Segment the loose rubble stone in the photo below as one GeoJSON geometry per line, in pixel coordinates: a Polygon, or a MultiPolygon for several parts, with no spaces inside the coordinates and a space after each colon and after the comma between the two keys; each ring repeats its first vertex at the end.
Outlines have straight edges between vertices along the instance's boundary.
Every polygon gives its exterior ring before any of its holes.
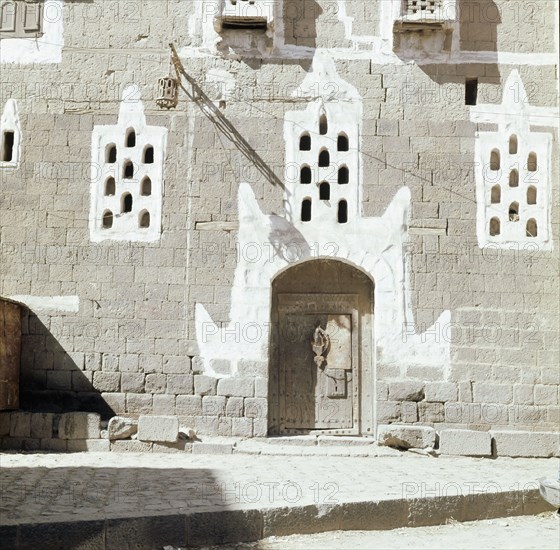
{"type": "Polygon", "coordinates": [[[138,429],[138,422],[131,418],[117,416],[110,419],[108,427],[108,436],[109,440],[129,439],[132,435],[137,433],[138,429]]]}
{"type": "Polygon", "coordinates": [[[435,429],[430,427],[398,426],[400,425],[383,425],[378,427],[378,443],[391,447],[406,449],[413,448],[428,448],[435,446],[436,433],[435,429]]]}

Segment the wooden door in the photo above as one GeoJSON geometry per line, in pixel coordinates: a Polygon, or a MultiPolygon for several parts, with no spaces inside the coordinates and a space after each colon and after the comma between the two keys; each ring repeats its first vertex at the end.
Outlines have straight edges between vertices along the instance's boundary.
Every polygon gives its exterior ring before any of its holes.
{"type": "Polygon", "coordinates": [[[280,432],[285,433],[307,433],[312,432],[346,434],[358,433],[359,390],[358,347],[357,343],[358,331],[357,299],[356,295],[332,294],[281,294],[279,298],[279,324],[278,371],[280,411],[280,432]]]}

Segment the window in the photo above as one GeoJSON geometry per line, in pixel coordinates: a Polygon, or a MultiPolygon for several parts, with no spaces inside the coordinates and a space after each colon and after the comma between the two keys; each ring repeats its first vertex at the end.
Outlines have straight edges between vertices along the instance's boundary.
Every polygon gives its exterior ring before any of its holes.
{"type": "Polygon", "coordinates": [[[141,183],[140,192],[141,196],[150,196],[152,192],[152,183],[149,177],[147,176],[145,177],[144,177],[141,183]]]}
{"type": "Polygon", "coordinates": [[[338,184],[348,184],[349,182],[349,169],[345,166],[343,166],[339,169],[338,174],[338,184]]]}
{"type": "Polygon", "coordinates": [[[516,202],[512,202],[509,207],[509,221],[514,222],[518,222],[519,220],[519,204],[516,202]]]}
{"type": "Polygon", "coordinates": [[[500,168],[500,153],[498,149],[494,149],[491,151],[490,160],[490,169],[494,171],[499,170],[500,168]]]}
{"type": "Polygon", "coordinates": [[[153,164],[154,160],[154,149],[152,146],[148,145],[144,150],[143,157],[143,163],[146,164],[153,164]]]}
{"type": "Polygon", "coordinates": [[[103,214],[102,221],[102,228],[104,229],[108,229],[112,227],[113,223],[113,214],[110,210],[106,210],[103,214]]]}
{"type": "Polygon", "coordinates": [[[475,79],[466,79],[465,84],[465,105],[477,105],[478,79],[474,78],[475,79]]]}
{"type": "Polygon", "coordinates": [[[509,186],[512,187],[518,187],[519,185],[519,175],[517,169],[512,169],[509,175],[509,186]]]}
{"type": "Polygon", "coordinates": [[[300,138],[300,145],[299,147],[300,151],[310,151],[311,149],[311,139],[310,135],[306,133],[307,134],[303,134],[300,138]]]}
{"type": "Polygon", "coordinates": [[[526,236],[532,238],[534,238],[538,236],[537,222],[534,218],[530,218],[527,222],[526,227],[526,236]]]}
{"type": "Polygon", "coordinates": [[[31,38],[43,36],[43,2],[39,0],[13,0],[11,1],[3,1],[0,5],[0,38],[31,38]]]}
{"type": "Polygon", "coordinates": [[[13,153],[15,133],[12,131],[4,131],[2,134],[2,156],[1,158],[3,162],[12,162],[13,158],[13,153]]]}
{"type": "Polygon", "coordinates": [[[518,148],[518,142],[517,137],[515,134],[511,136],[509,140],[509,155],[513,155],[517,154],[518,148]]]}
{"type": "Polygon", "coordinates": [[[310,167],[306,166],[301,167],[300,176],[300,183],[303,184],[310,184],[312,180],[312,173],[310,167]]]}
{"type": "Polygon", "coordinates": [[[303,222],[307,222],[311,221],[311,211],[312,207],[311,200],[310,198],[307,198],[302,201],[301,210],[301,221],[303,222]]]}
{"type": "Polygon", "coordinates": [[[108,144],[106,147],[106,162],[109,163],[115,163],[117,159],[117,149],[115,145],[116,144],[108,144]]]}
{"type": "Polygon", "coordinates": [[[344,134],[339,134],[337,142],[337,150],[341,152],[345,152],[349,150],[349,142],[348,137],[344,134]]]}
{"type": "Polygon", "coordinates": [[[527,171],[533,172],[537,171],[537,157],[536,153],[532,152],[528,155],[527,167],[527,171]]]}
{"type": "Polygon", "coordinates": [[[131,194],[129,193],[125,193],[121,198],[121,213],[127,213],[132,212],[133,202],[133,198],[131,194]]]}
{"type": "Polygon", "coordinates": [[[530,205],[536,205],[537,203],[537,191],[536,187],[532,186],[529,186],[527,190],[527,204],[530,205]]]}
{"type": "Polygon", "coordinates": [[[142,228],[149,228],[150,224],[150,215],[148,211],[144,210],[139,214],[139,227],[142,228]]]}
{"type": "Polygon", "coordinates": [[[500,203],[501,199],[501,189],[500,185],[496,185],[492,187],[491,192],[491,204],[496,204],[500,203]]]}
{"type": "Polygon", "coordinates": [[[325,114],[320,115],[319,131],[320,135],[326,135],[328,131],[328,125],[327,118],[325,114]]]}
{"type": "Polygon", "coordinates": [[[126,142],[126,147],[129,148],[135,147],[136,143],[136,134],[134,129],[133,128],[129,128],[126,133],[126,139],[125,144],[126,142]]]}
{"type": "Polygon", "coordinates": [[[499,218],[495,217],[494,217],[490,219],[489,232],[490,236],[496,236],[500,235],[500,222],[499,218]]]}
{"type": "Polygon", "coordinates": [[[326,201],[330,200],[330,186],[328,182],[322,182],[319,189],[320,193],[320,200],[326,200],[326,201]]]}
{"type": "Polygon", "coordinates": [[[338,204],[338,211],[337,215],[338,223],[347,223],[348,219],[348,212],[347,201],[345,200],[341,200],[338,204]]]}
{"type": "Polygon", "coordinates": [[[105,184],[105,188],[104,195],[107,196],[111,196],[115,195],[116,189],[116,185],[114,177],[110,177],[106,180],[105,184]]]}
{"type": "Polygon", "coordinates": [[[319,155],[319,159],[318,164],[319,162],[319,167],[329,167],[330,163],[330,156],[328,151],[326,150],[322,150],[319,155]]]}
{"type": "Polygon", "coordinates": [[[123,169],[123,177],[126,179],[132,179],[134,175],[134,169],[132,161],[129,160],[125,162],[123,169]]]}
{"type": "Polygon", "coordinates": [[[219,14],[216,18],[216,28],[218,32],[225,30],[247,30],[263,32],[267,30],[269,23],[272,23],[275,3],[268,0],[222,0],[222,6],[219,14]]]}

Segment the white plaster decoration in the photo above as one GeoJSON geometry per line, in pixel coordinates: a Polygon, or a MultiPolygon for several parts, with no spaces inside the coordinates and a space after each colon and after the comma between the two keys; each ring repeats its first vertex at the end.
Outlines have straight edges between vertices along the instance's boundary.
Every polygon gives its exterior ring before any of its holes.
{"type": "Polygon", "coordinates": [[[138,87],[134,85],[124,89],[117,125],[95,126],[92,135],[91,199],[89,225],[90,229],[90,239],[94,242],[109,240],[140,242],[156,242],[161,234],[162,199],[163,191],[163,166],[166,148],[167,128],[146,125],[143,105],[138,87]]]}
{"type": "Polygon", "coordinates": [[[11,63],[24,64],[41,63],[48,64],[61,62],[64,41],[63,8],[63,0],[45,0],[42,12],[42,36],[26,38],[0,38],[0,63],[11,63]]]}
{"type": "Polygon", "coordinates": [[[8,298],[12,300],[27,305],[33,312],[58,313],[75,313],[79,312],[79,297],[75,295],[71,296],[43,296],[21,295],[15,295],[8,298]]]}
{"type": "Polygon", "coordinates": [[[16,100],[12,99],[8,99],[5,105],[3,113],[0,120],[0,169],[5,168],[16,168],[19,166],[21,157],[21,146],[22,140],[18,109],[16,100]]]}
{"type": "MultiPolygon", "coordinates": [[[[362,177],[360,167],[360,134],[362,101],[356,89],[337,76],[333,60],[319,54],[314,61],[314,68],[294,95],[312,100],[307,110],[287,113],[285,123],[286,155],[296,163],[305,161],[304,153],[299,151],[297,139],[302,132],[309,131],[312,139],[312,154],[316,153],[320,145],[334,144],[333,158],[340,159],[344,156],[337,152],[335,136],[340,129],[348,133],[350,151],[343,153],[350,168],[350,182],[342,186],[349,205],[347,223],[339,224],[334,209],[325,204],[308,223],[298,218],[301,198],[307,193],[299,188],[316,186],[314,182],[326,175],[315,170],[312,184],[302,184],[291,179],[286,182],[286,211],[284,216],[262,214],[250,184],[241,182],[238,195],[240,260],[236,267],[231,300],[230,321],[225,327],[216,325],[202,304],[196,304],[195,320],[199,350],[207,374],[220,378],[235,375],[239,359],[268,361],[269,327],[271,315],[271,286],[276,276],[297,263],[321,257],[336,259],[354,266],[372,278],[375,286],[374,343],[378,360],[399,367],[403,375],[410,366],[428,366],[440,370],[442,380],[447,376],[450,358],[449,339],[442,338],[433,327],[421,334],[415,332],[407,282],[406,265],[403,253],[407,239],[407,224],[410,202],[410,190],[405,186],[398,191],[382,217],[364,218],[360,213],[362,177]],[[231,362],[231,372],[215,371],[213,360],[226,359],[231,362]],[[318,115],[327,114],[328,133],[320,135],[318,115]],[[321,144],[313,145],[313,139],[322,139],[321,144]]],[[[450,311],[443,311],[434,327],[447,327],[450,320],[450,311]]],[[[318,201],[318,192],[315,188],[313,197],[318,201]]]]}
{"type": "Polygon", "coordinates": [[[524,243],[534,243],[541,250],[551,250],[553,246],[551,222],[551,174],[550,170],[552,139],[551,133],[531,132],[530,125],[558,125],[557,114],[554,109],[532,107],[529,103],[519,72],[513,69],[506,81],[501,105],[480,105],[471,108],[471,121],[476,122],[494,123],[499,126],[496,132],[477,132],[475,140],[475,174],[477,201],[477,234],[479,247],[490,245],[507,248],[513,244],[524,243]]]}

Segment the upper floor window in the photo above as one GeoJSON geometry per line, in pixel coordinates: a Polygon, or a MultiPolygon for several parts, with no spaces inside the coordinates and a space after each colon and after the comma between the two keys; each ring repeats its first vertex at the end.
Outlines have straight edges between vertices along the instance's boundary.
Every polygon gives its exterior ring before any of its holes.
{"type": "Polygon", "coordinates": [[[0,2],[0,38],[28,38],[43,36],[43,4],[42,0],[5,0],[0,2]]]}

